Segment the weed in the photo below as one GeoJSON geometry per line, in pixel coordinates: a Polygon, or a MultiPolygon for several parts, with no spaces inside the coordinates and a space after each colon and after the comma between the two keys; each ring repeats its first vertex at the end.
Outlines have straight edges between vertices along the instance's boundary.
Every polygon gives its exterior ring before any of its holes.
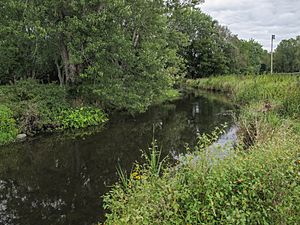
{"type": "Polygon", "coordinates": [[[15,139],[15,138],[17,134],[16,122],[14,118],[13,117],[13,112],[7,107],[3,105],[0,105],[0,145],[3,144],[5,144],[15,139]]]}

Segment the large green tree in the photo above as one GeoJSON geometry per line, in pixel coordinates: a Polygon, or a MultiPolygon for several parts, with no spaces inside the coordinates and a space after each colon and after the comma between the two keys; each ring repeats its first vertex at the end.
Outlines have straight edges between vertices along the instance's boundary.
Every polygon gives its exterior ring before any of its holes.
{"type": "Polygon", "coordinates": [[[197,2],[183,1],[165,1],[129,0],[125,1],[115,0],[69,0],[65,1],[59,0],[51,0],[47,1],[35,0],[22,1],[18,0],[9,0],[1,4],[1,20],[5,26],[1,27],[1,49],[7,52],[0,60],[4,66],[0,69],[6,80],[12,80],[20,78],[34,77],[45,79],[45,72],[47,80],[58,79],[61,85],[82,82],[95,85],[91,91],[107,103],[121,108],[130,105],[136,109],[142,110],[151,103],[152,99],[171,86],[173,79],[181,70],[181,60],[177,53],[179,46],[182,42],[180,33],[170,25],[169,16],[174,11],[174,7],[191,7],[197,2]],[[58,78],[52,78],[54,73],[58,78]]]}
{"type": "Polygon", "coordinates": [[[286,40],[281,41],[277,48],[275,52],[274,62],[275,70],[278,72],[284,72],[288,73],[295,72],[300,72],[300,36],[286,40]]]}
{"type": "Polygon", "coordinates": [[[239,41],[239,45],[238,43],[240,53],[239,56],[242,63],[241,62],[240,71],[241,73],[256,74],[260,72],[261,65],[264,52],[262,48],[262,47],[263,46],[254,40],[252,39],[248,41],[243,40],[239,41]]]}
{"type": "Polygon", "coordinates": [[[188,76],[194,78],[213,75],[211,74],[222,74],[227,72],[227,60],[225,57],[225,42],[219,31],[219,24],[209,16],[201,12],[200,8],[186,7],[177,11],[174,17],[174,25],[178,31],[186,35],[188,40],[187,45],[182,46],[179,53],[185,59],[188,76]]]}
{"type": "Polygon", "coordinates": [[[32,21],[28,21],[27,17],[28,3],[25,1],[9,0],[7,1],[1,1],[0,6],[0,50],[0,83],[4,83],[22,78],[26,78],[30,77],[35,78],[40,78],[44,75],[50,73],[53,68],[49,55],[45,51],[45,49],[52,50],[46,47],[46,43],[41,37],[41,31],[37,30],[32,24],[32,21]]]}
{"type": "Polygon", "coordinates": [[[194,78],[204,77],[214,75],[232,73],[239,74],[254,73],[258,73],[266,70],[265,66],[262,66],[264,53],[261,45],[253,40],[240,40],[237,36],[232,34],[227,27],[222,26],[212,18],[201,11],[201,9],[193,7],[181,7],[175,11],[173,18],[173,26],[187,38],[187,44],[181,46],[179,53],[184,58],[188,76],[194,78]]]}

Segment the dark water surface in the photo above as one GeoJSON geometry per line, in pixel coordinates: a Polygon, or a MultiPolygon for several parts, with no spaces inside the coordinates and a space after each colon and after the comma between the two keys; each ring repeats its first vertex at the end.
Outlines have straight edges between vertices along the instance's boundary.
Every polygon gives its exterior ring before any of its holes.
{"type": "Polygon", "coordinates": [[[193,145],[198,134],[212,131],[217,126],[225,122],[232,124],[232,118],[229,112],[233,108],[230,104],[214,95],[202,96],[187,95],[183,98],[172,103],[167,103],[150,108],[147,112],[134,117],[122,114],[114,115],[102,130],[89,135],[84,135],[92,130],[75,134],[64,134],[44,135],[28,141],[0,148],[0,225],[53,225],[60,224],[77,225],[92,224],[98,221],[103,221],[104,215],[101,196],[109,190],[109,186],[118,180],[115,167],[119,164],[124,168],[130,170],[134,162],[141,159],[141,149],[147,150],[150,145],[154,135],[162,149],[164,155],[174,155],[184,152],[185,143],[193,145]]]}

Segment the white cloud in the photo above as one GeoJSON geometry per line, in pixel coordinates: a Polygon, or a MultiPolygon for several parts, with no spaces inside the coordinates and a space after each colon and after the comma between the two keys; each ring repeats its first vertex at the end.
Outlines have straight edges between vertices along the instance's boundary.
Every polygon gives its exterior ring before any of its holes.
{"type": "Polygon", "coordinates": [[[231,31],[235,34],[238,34],[239,37],[247,40],[253,38],[262,44],[265,49],[270,49],[270,39],[272,34],[276,34],[276,39],[275,44],[278,44],[281,40],[295,37],[300,34],[300,0],[263,0],[259,1],[239,0],[206,0],[206,2],[200,6],[203,11],[219,21],[223,25],[228,26],[231,31]]]}

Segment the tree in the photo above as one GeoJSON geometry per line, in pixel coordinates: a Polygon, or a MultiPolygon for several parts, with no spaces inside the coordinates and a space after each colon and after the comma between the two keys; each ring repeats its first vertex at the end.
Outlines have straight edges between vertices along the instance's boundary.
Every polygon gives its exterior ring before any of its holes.
{"type": "Polygon", "coordinates": [[[1,24],[0,29],[0,48],[1,52],[0,59],[0,83],[6,83],[10,81],[14,81],[21,78],[33,77],[34,78],[39,77],[50,72],[53,66],[49,60],[48,54],[43,55],[44,51],[39,50],[46,47],[44,42],[41,40],[37,30],[33,29],[25,14],[28,5],[25,1],[10,0],[0,2],[0,20],[1,24]]]}
{"type": "Polygon", "coordinates": [[[225,42],[219,31],[219,27],[218,23],[209,16],[201,12],[201,10],[196,8],[182,8],[175,16],[175,22],[176,29],[186,35],[188,39],[188,44],[181,47],[180,54],[186,61],[186,65],[188,76],[194,78],[200,77],[209,76],[213,74],[222,74],[228,72],[227,61],[225,54],[225,42]]]}
{"type": "MultiPolygon", "coordinates": [[[[143,110],[148,106],[154,97],[170,87],[174,78],[181,70],[181,59],[177,56],[178,46],[182,42],[180,33],[171,27],[168,16],[172,10],[163,0],[154,1],[138,0],[119,1],[119,0],[68,1],[56,0],[43,1],[37,0],[24,1],[16,0],[9,0],[3,4],[3,21],[7,28],[2,28],[0,32],[7,35],[2,37],[2,47],[12,54],[11,59],[4,69],[8,77],[15,72],[19,77],[28,77],[28,71],[36,77],[44,78],[44,69],[49,74],[56,74],[61,85],[67,84],[88,83],[94,85],[91,91],[108,104],[122,108],[128,105],[143,110]]],[[[180,6],[185,7],[194,3],[188,1],[180,2],[172,1],[180,6]]],[[[10,59],[4,58],[0,61],[4,64],[10,59]]]]}
{"type": "Polygon", "coordinates": [[[288,73],[295,72],[299,72],[300,70],[300,36],[286,40],[281,41],[277,48],[275,52],[274,63],[276,72],[284,72],[288,73]]]}

